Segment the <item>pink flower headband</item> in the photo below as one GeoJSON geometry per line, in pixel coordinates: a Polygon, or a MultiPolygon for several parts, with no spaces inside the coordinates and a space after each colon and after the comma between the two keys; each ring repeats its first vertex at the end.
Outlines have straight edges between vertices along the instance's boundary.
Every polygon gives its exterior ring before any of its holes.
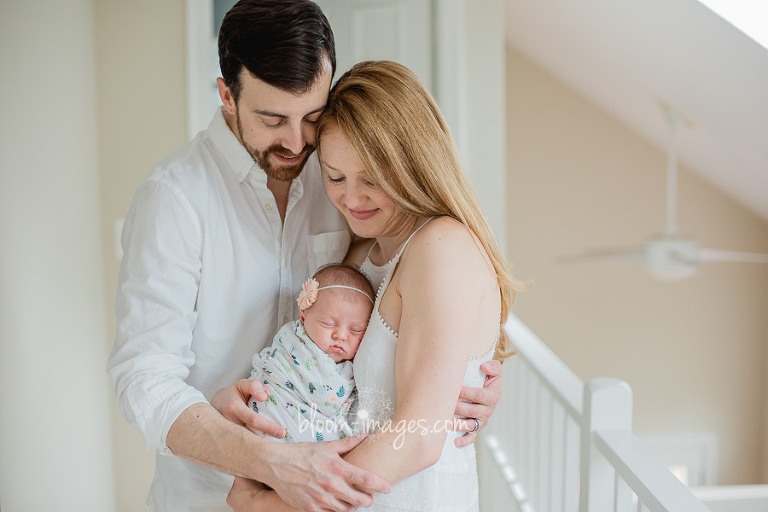
{"type": "Polygon", "coordinates": [[[302,286],[302,290],[299,295],[297,301],[300,309],[304,310],[310,307],[316,301],[318,292],[321,290],[332,288],[341,288],[356,291],[366,296],[373,304],[374,302],[370,295],[364,291],[357,288],[343,285],[329,285],[321,287],[316,279],[310,277],[302,286]]]}

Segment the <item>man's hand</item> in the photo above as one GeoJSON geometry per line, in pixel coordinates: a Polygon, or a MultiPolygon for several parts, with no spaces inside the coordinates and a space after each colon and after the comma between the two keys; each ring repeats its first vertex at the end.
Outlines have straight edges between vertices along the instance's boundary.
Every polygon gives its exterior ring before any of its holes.
{"type": "MultiPolygon", "coordinates": [[[[341,512],[351,512],[357,508],[370,506],[373,502],[373,494],[390,492],[390,485],[386,481],[372,473],[345,462],[340,456],[351,450],[366,438],[363,434],[335,441],[291,444],[275,443],[277,449],[271,454],[270,477],[264,479],[265,483],[271,486],[283,501],[293,507],[310,512],[330,511],[341,512]]],[[[248,495],[254,492],[254,487],[241,482],[236,482],[237,488],[233,487],[229,499],[234,503],[242,502],[235,493],[248,495]]],[[[236,508],[237,512],[249,510],[236,508]]]]}
{"type": "Polygon", "coordinates": [[[474,442],[478,430],[486,426],[499,400],[503,386],[503,369],[500,361],[492,360],[479,367],[486,373],[486,378],[482,388],[462,387],[455,411],[455,415],[467,418],[455,421],[454,430],[468,432],[463,436],[456,438],[455,443],[456,447],[464,447],[474,442]],[[478,420],[477,425],[473,419],[478,420]]]}
{"type": "Polygon", "coordinates": [[[241,379],[231,386],[221,389],[215,393],[211,400],[211,404],[223,416],[230,421],[241,426],[248,426],[278,438],[285,438],[286,432],[282,426],[259,415],[248,406],[248,402],[251,396],[260,401],[268,400],[268,392],[262,383],[257,380],[241,379]]]}

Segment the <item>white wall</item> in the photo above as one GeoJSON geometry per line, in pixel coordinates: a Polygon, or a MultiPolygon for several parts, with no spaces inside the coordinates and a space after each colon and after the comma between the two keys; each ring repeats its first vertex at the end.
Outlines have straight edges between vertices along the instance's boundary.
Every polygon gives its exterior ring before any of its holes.
{"type": "Polygon", "coordinates": [[[506,138],[505,9],[504,0],[484,0],[480,9],[478,3],[467,0],[442,0],[434,4],[435,25],[435,96],[450,127],[465,168],[480,198],[486,215],[503,251],[506,246],[506,153],[505,148],[506,138]]]}
{"type": "Polygon", "coordinates": [[[506,205],[507,201],[506,186],[507,175],[506,154],[506,118],[505,9],[503,0],[484,0],[480,9],[474,1],[466,0],[464,23],[466,45],[463,55],[466,73],[466,89],[463,101],[466,113],[466,127],[464,136],[466,141],[465,165],[480,198],[482,205],[501,247],[506,248],[507,228],[508,223],[506,205]]]}
{"type": "Polygon", "coordinates": [[[7,511],[55,511],[114,510],[111,446],[109,423],[104,320],[105,316],[100,235],[93,35],[93,6],[90,0],[39,0],[34,2],[4,1],[0,10],[0,135],[0,307],[0,506],[7,511]]]}

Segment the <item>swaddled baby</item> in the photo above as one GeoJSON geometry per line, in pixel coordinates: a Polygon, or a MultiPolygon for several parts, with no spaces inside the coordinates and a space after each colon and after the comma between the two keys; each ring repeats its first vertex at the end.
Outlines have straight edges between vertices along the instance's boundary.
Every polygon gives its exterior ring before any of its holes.
{"type": "Polygon", "coordinates": [[[333,264],[320,268],[313,277],[305,282],[298,299],[300,319],[284,324],[273,339],[273,344],[254,356],[251,379],[258,379],[270,387],[268,399],[262,402],[251,397],[249,405],[255,412],[285,427],[287,433],[284,442],[336,440],[353,434],[347,418],[354,396],[354,381],[351,362],[364,335],[374,305],[374,293],[370,281],[356,269],[342,264],[333,264]]]}

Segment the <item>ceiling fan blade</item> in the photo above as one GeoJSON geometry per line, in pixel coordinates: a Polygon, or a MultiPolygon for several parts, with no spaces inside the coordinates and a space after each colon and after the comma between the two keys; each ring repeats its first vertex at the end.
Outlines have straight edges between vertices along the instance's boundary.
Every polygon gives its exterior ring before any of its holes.
{"type": "Polygon", "coordinates": [[[643,249],[626,250],[614,249],[612,250],[601,250],[589,252],[580,255],[568,256],[559,258],[557,262],[564,263],[584,263],[595,262],[618,261],[642,261],[644,257],[643,249]]]}
{"type": "Polygon", "coordinates": [[[701,260],[704,262],[737,262],[760,263],[768,263],[768,254],[738,251],[706,248],[701,248],[701,260]]]}

